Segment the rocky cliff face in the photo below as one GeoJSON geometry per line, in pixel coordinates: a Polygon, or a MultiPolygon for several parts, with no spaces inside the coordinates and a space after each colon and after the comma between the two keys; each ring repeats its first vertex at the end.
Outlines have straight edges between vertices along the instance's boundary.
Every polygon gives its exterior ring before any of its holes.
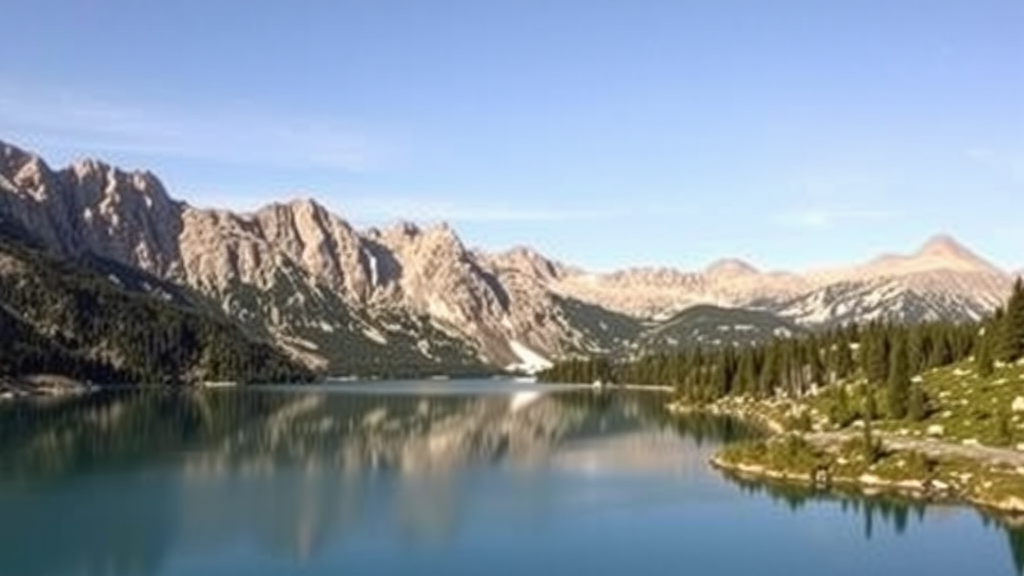
{"type": "Polygon", "coordinates": [[[702,304],[730,307],[742,307],[761,301],[774,301],[792,298],[809,290],[814,285],[804,278],[791,273],[762,273],[752,268],[740,268],[734,263],[714,265],[703,271],[689,272],[664,268],[637,268],[601,275],[581,273],[565,276],[552,283],[553,289],[567,296],[602,305],[623,313],[644,318],[666,318],[687,308],[702,304]]]}
{"type": "Polygon", "coordinates": [[[98,162],[84,161],[56,172],[39,158],[6,144],[0,146],[0,209],[33,231],[54,253],[67,256],[93,254],[193,288],[243,323],[262,331],[315,367],[350,365],[351,354],[382,355],[380,348],[408,347],[419,363],[460,364],[482,361],[502,366],[584,350],[590,342],[570,324],[561,299],[547,290],[543,281],[559,274],[556,267],[522,251],[484,259],[470,252],[446,224],[424,229],[406,223],[361,233],[310,199],[269,205],[251,214],[199,209],[170,199],[159,180],[147,172],[125,172],[98,162]]]}
{"type": "MultiPolygon", "coordinates": [[[[646,268],[597,275],[552,261],[523,246],[496,255],[469,250],[447,224],[423,228],[409,222],[362,232],[310,199],[273,204],[248,214],[196,208],[172,199],[157,178],[149,172],[127,172],[97,161],[83,161],[56,171],[36,156],[0,142],[0,211],[27,229],[54,254],[75,257],[87,256],[135,269],[192,290],[254,332],[268,338],[312,366],[336,372],[373,370],[401,364],[422,369],[484,363],[501,366],[539,367],[547,360],[573,353],[609,352],[629,345],[681,311],[699,305],[753,309],[810,327],[880,318],[904,321],[976,318],[1000,304],[1009,292],[1011,277],[947,237],[935,237],[912,255],[886,255],[861,265],[807,273],[764,272],[741,260],[724,259],[696,272],[646,268]]],[[[673,319],[673,333],[686,331],[673,319]]]]}

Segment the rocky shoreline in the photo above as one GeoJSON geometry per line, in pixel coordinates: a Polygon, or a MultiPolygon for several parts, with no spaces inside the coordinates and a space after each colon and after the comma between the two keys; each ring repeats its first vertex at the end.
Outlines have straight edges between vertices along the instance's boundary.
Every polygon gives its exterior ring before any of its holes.
{"type": "Polygon", "coordinates": [[[0,401],[6,401],[37,398],[56,398],[90,393],[100,389],[97,385],[58,375],[39,374],[19,377],[0,376],[0,401]]]}
{"type": "Polygon", "coordinates": [[[858,441],[858,433],[801,433],[790,430],[778,416],[780,405],[759,410],[751,402],[725,401],[702,406],[673,402],[667,408],[674,413],[703,413],[732,417],[752,424],[766,431],[766,437],[751,444],[757,449],[725,449],[711,458],[710,465],[723,472],[746,480],[797,485],[813,489],[855,491],[867,496],[888,493],[926,502],[961,503],[973,505],[991,513],[1016,516],[1024,515],[1024,454],[1010,449],[982,447],[974,454],[958,443],[933,441],[924,449],[901,439],[880,435],[878,447],[893,464],[881,463],[877,471],[873,462],[857,461],[858,456],[850,454],[850,446],[858,441]],[[805,452],[784,465],[773,458],[772,448],[788,441],[805,452]],[[905,463],[914,458],[929,462],[927,472],[915,471],[905,463]],[[993,460],[993,453],[1001,457],[993,460]]]}
{"type": "Polygon", "coordinates": [[[817,474],[774,468],[765,465],[730,461],[717,454],[709,461],[716,469],[749,480],[793,484],[805,487],[826,490],[835,489],[854,490],[866,496],[873,496],[881,494],[897,494],[904,497],[930,503],[966,503],[991,511],[1016,515],[1024,515],[1024,497],[1018,496],[995,497],[962,491],[950,483],[934,479],[887,479],[873,474],[863,473],[857,476],[833,476],[825,473],[817,474]]]}

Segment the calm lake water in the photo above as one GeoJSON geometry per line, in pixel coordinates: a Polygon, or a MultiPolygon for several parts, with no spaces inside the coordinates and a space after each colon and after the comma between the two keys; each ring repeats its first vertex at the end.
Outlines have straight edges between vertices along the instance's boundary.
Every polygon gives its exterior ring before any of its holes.
{"type": "Polygon", "coordinates": [[[374,383],[324,387],[106,393],[60,403],[0,406],[0,575],[141,575],[530,574],[715,574],[1000,576],[1022,574],[1024,532],[987,519],[970,508],[909,506],[895,501],[849,499],[744,486],[722,477],[705,463],[721,444],[749,434],[741,425],[716,418],[668,418],[657,394],[562,390],[483,382],[374,383]]]}

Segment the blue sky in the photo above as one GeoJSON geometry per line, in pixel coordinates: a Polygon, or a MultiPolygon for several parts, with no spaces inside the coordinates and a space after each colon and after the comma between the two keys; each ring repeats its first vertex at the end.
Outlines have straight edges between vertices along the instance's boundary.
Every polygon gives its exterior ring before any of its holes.
{"type": "Polygon", "coordinates": [[[495,250],[525,243],[563,260],[596,269],[648,264],[698,268],[721,256],[741,256],[762,267],[799,269],[866,258],[883,251],[910,251],[935,232],[951,233],[1001,266],[1024,266],[1024,2],[1018,0],[375,0],[286,2],[210,0],[35,0],[4,5],[6,58],[0,59],[0,138],[36,150],[56,164],[93,155],[132,168],[149,168],[161,176],[173,194],[194,204],[250,209],[275,199],[310,195],[360,226],[397,220],[451,221],[468,244],[495,250]]]}

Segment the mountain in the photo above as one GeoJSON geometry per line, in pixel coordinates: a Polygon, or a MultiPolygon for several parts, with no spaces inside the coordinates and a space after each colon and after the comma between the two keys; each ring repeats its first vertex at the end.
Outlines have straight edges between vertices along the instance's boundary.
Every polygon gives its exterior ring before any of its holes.
{"type": "Polygon", "coordinates": [[[525,246],[494,254],[466,247],[451,226],[401,223],[361,231],[310,198],[270,204],[249,213],[198,208],[172,198],[157,177],[148,171],[125,171],[96,160],[83,160],[55,171],[36,155],[0,142],[0,213],[32,234],[33,241],[54,258],[77,262],[100,274],[116,274],[137,289],[232,319],[249,337],[270,342],[310,368],[333,374],[381,374],[466,373],[505,368],[535,373],[556,359],[574,355],[634,353],[705,341],[743,341],[797,326],[809,329],[876,318],[912,322],[940,319],[976,319],[1004,301],[1013,278],[948,236],[936,236],[910,255],[884,255],[857,265],[809,272],[765,271],[741,259],[725,258],[694,272],[665,268],[636,268],[598,274],[552,260],[525,246]],[[715,323],[725,327],[756,326],[755,335],[739,328],[727,339],[715,323]]]}
{"type": "Polygon", "coordinates": [[[977,320],[1005,302],[1012,285],[1012,276],[983,259],[947,235],[938,235],[925,242],[917,251],[909,255],[884,255],[861,265],[808,274],[818,288],[789,301],[771,304],[767,308],[806,325],[826,325],[884,319],[900,322],[916,322],[936,320],[977,320]]]}
{"type": "Polygon", "coordinates": [[[723,261],[710,266],[703,271],[689,272],[666,268],[636,268],[604,274],[579,273],[564,276],[551,282],[552,289],[566,296],[597,304],[628,315],[644,318],[663,319],[692,306],[706,304],[727,307],[742,307],[764,300],[773,301],[795,297],[811,289],[813,284],[798,275],[781,272],[763,273],[744,263],[723,261]]]}
{"type": "Polygon", "coordinates": [[[634,356],[652,353],[669,352],[688,345],[716,346],[723,345],[747,345],[764,342],[776,337],[792,337],[808,331],[804,328],[778,315],[765,311],[721,307],[703,304],[690,307],[667,319],[648,323],[628,347],[634,356]]]}
{"type": "Polygon", "coordinates": [[[255,333],[265,336],[309,366],[334,373],[482,369],[486,365],[541,369],[550,357],[602,349],[615,337],[604,335],[599,321],[588,326],[584,317],[606,316],[612,323],[627,324],[631,321],[548,290],[545,282],[562,274],[561,267],[523,249],[483,258],[467,249],[453,230],[445,224],[423,228],[408,222],[362,232],[308,198],[272,204],[249,214],[199,209],[171,199],[158,179],[149,172],[126,172],[98,161],[84,160],[56,172],[38,157],[7,144],[0,144],[0,210],[32,232],[52,254],[66,258],[97,257],[190,289],[255,333]]]}
{"type": "Polygon", "coordinates": [[[166,292],[164,298],[154,296],[150,291],[132,285],[140,279],[140,273],[100,275],[75,263],[54,258],[24,241],[29,235],[0,214],[0,376],[13,377],[48,374],[109,383],[157,383],[217,380],[250,381],[279,381],[310,378],[312,374],[267,343],[252,338],[230,320],[189,308],[181,296],[166,292]]]}
{"type": "Polygon", "coordinates": [[[750,309],[773,313],[807,327],[815,327],[880,319],[902,322],[916,322],[941,319],[968,320],[979,318],[1004,302],[1010,291],[1012,276],[978,256],[949,236],[941,235],[928,240],[920,249],[909,255],[885,255],[862,264],[801,274],[789,272],[763,272],[740,260],[721,260],[698,272],[686,272],[669,269],[635,269],[601,275],[583,273],[564,275],[552,282],[553,289],[563,294],[639,317],[663,320],[685,309],[700,305],[750,309]]]}

